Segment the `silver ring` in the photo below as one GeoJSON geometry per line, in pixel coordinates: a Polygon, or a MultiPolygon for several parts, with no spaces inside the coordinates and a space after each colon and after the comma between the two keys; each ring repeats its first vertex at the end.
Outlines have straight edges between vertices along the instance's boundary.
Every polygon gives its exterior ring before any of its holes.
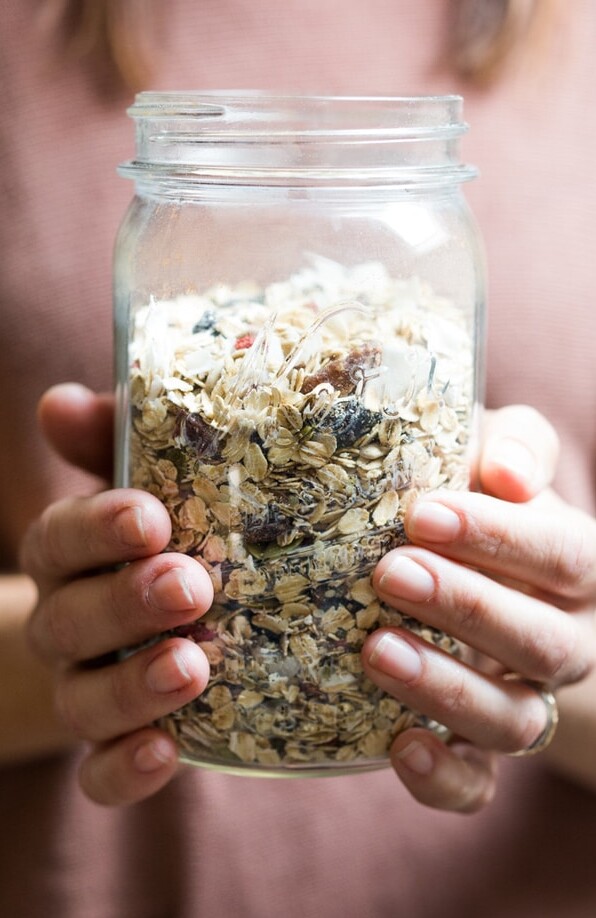
{"type": "Polygon", "coordinates": [[[516,674],[510,673],[504,676],[505,679],[520,681],[537,692],[544,704],[546,711],[546,723],[544,728],[537,738],[526,748],[516,752],[507,754],[511,757],[521,757],[538,754],[546,749],[551,743],[556,732],[559,719],[559,713],[557,703],[554,694],[541,684],[525,680],[516,674]]]}

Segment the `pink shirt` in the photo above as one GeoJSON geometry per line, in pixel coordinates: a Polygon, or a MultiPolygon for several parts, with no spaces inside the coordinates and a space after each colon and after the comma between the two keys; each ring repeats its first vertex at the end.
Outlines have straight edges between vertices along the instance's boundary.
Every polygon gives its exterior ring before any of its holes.
{"type": "MultiPolygon", "coordinates": [[[[10,918],[189,918],[222,916],[349,918],[467,918],[591,918],[596,912],[596,797],[549,773],[540,760],[504,760],[497,800],[473,818],[434,812],[411,801],[390,771],[349,778],[287,782],[238,778],[187,770],[154,799],[122,811],[105,810],[85,800],[76,783],[76,757],[60,756],[0,770],[0,913],[10,918]]],[[[482,170],[468,194],[485,235],[490,275],[489,404],[529,402],[545,413],[560,431],[563,447],[559,488],[569,500],[593,511],[595,505],[596,405],[594,282],[596,199],[593,165],[596,135],[592,88],[596,6],[588,0],[565,5],[554,48],[529,76],[512,73],[490,92],[470,91],[436,63],[442,50],[447,4],[439,0],[197,0],[171,0],[165,8],[151,89],[270,88],[307,92],[396,94],[464,91],[470,131],[465,156],[482,170]]],[[[8,568],[25,525],[54,496],[86,487],[86,480],[49,456],[35,429],[34,408],[39,394],[51,383],[74,378],[99,389],[111,387],[111,253],[114,235],[133,189],[114,170],[133,150],[133,129],[123,111],[128,98],[111,104],[97,96],[91,77],[79,64],[53,61],[35,0],[8,0],[1,13],[0,60],[3,100],[0,110],[1,201],[0,218],[0,332],[1,350],[0,552],[8,568]]]]}

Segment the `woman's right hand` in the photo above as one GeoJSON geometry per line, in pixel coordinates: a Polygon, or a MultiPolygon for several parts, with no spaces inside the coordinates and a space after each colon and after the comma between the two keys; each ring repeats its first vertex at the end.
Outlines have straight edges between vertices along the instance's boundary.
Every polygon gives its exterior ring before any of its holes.
{"type": "MultiPolygon", "coordinates": [[[[188,702],[204,691],[209,675],[209,664],[202,650],[191,641],[179,637],[163,639],[117,661],[116,651],[147,642],[161,633],[205,614],[213,599],[211,580],[199,563],[184,555],[162,552],[170,539],[170,520],[163,505],[148,493],[130,489],[105,490],[88,497],[67,498],[50,505],[28,529],[22,548],[22,567],[37,584],[39,599],[28,628],[32,650],[54,669],[56,710],[73,735],[92,744],[79,772],[82,788],[91,799],[104,804],[130,804],[153,794],[168,782],[178,767],[175,744],[168,734],[150,724],[188,702]]],[[[89,471],[110,473],[105,464],[109,451],[112,405],[108,398],[97,396],[81,387],[67,385],[51,389],[40,402],[40,419],[47,436],[62,455],[89,471]]]]}

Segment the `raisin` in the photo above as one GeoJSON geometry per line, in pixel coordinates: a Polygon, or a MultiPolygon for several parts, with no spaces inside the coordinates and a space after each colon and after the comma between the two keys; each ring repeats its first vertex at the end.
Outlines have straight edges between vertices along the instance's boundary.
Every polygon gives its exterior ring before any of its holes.
{"type": "Polygon", "coordinates": [[[363,406],[359,399],[352,397],[337,403],[330,409],[321,425],[322,429],[327,430],[335,436],[338,449],[350,447],[382,420],[382,416],[380,412],[371,411],[363,406]]]}
{"type": "Polygon", "coordinates": [[[258,545],[274,541],[278,536],[285,535],[292,529],[293,523],[290,518],[282,514],[275,505],[270,505],[265,514],[257,516],[249,516],[245,517],[244,526],[244,534],[246,541],[250,542],[258,545]]]}
{"type": "Polygon", "coordinates": [[[173,463],[176,468],[179,480],[183,479],[187,473],[187,463],[188,457],[186,451],[175,447],[170,447],[163,452],[163,457],[173,463]]]}
{"type": "Polygon", "coordinates": [[[218,632],[209,628],[199,621],[195,621],[176,627],[175,632],[176,636],[191,638],[197,643],[204,642],[210,642],[218,637],[218,632]]]}
{"type": "Polygon", "coordinates": [[[330,383],[343,397],[353,392],[361,378],[364,370],[379,366],[381,362],[381,347],[375,344],[367,343],[351,351],[344,357],[329,361],[318,370],[304,379],[301,391],[306,394],[310,392],[318,385],[322,383],[330,383]]]}
{"type": "Polygon", "coordinates": [[[193,447],[197,455],[204,459],[212,459],[218,457],[221,443],[221,432],[204,421],[201,415],[197,413],[190,413],[182,420],[181,433],[182,437],[187,444],[193,447]]]}
{"type": "Polygon", "coordinates": [[[213,329],[216,319],[216,313],[212,310],[206,310],[201,317],[193,327],[192,330],[192,334],[213,329]]]}

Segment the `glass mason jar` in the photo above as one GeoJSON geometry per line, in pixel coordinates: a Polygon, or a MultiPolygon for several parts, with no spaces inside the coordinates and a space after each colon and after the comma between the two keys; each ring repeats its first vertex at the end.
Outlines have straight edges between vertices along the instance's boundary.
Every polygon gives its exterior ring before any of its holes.
{"type": "Polygon", "coordinates": [[[464,130],[461,97],[365,98],[291,97],[254,93],[145,93],[139,95],[129,112],[136,123],[137,157],[119,170],[135,181],[136,193],[118,235],[115,262],[115,312],[118,396],[116,485],[146,489],[165,503],[172,520],[171,550],[190,554],[210,572],[216,594],[212,608],[200,621],[174,631],[200,644],[211,663],[210,683],[201,697],[160,722],[176,738],[183,761],[243,774],[318,775],[368,770],[386,764],[393,736],[414,723],[441,730],[378,689],[363,673],[359,652],[368,634],[379,626],[405,626],[449,652],[458,652],[454,640],[381,604],[370,585],[370,573],[384,553],[405,541],[403,518],[410,501],[427,488],[466,488],[479,385],[484,299],[483,259],[476,227],[459,188],[475,171],[459,161],[459,140],[464,130]]]}

